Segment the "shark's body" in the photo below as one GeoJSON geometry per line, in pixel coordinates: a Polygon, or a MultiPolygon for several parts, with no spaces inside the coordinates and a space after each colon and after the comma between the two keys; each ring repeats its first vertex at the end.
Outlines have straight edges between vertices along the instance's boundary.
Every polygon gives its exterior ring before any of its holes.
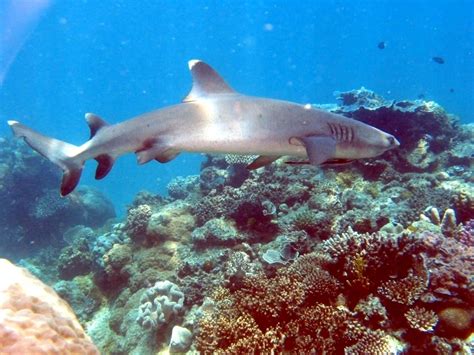
{"type": "Polygon", "coordinates": [[[193,78],[193,88],[183,103],[144,114],[115,125],[109,125],[96,115],[86,113],[86,118],[91,130],[91,139],[79,147],[42,135],[15,121],[8,121],[16,136],[23,137],[31,147],[61,167],[64,173],[60,194],[66,195],[74,189],[79,181],[84,161],[95,158],[99,163],[95,178],[100,179],[106,176],[118,156],[131,152],[136,152],[140,165],[156,158],[159,162],[167,162],[183,151],[190,152],[225,153],[260,155],[248,168],[257,168],[272,162],[281,156],[308,157],[310,163],[316,165],[334,161],[345,161],[376,156],[400,144],[393,136],[361,122],[304,105],[283,101],[242,95],[232,90],[210,66],[200,61],[190,61],[189,65],[193,78]]]}

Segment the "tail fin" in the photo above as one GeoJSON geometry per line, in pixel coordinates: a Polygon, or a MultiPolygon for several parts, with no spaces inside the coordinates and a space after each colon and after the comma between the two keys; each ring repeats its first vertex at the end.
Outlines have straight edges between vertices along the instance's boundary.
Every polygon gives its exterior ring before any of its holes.
{"type": "Polygon", "coordinates": [[[55,164],[59,166],[63,170],[63,174],[60,192],[62,196],[65,196],[74,190],[80,179],[84,163],[84,162],[74,157],[79,153],[79,147],[56,139],[47,137],[27,127],[16,121],[8,121],[8,123],[12,129],[16,137],[23,137],[28,145],[55,164]]]}

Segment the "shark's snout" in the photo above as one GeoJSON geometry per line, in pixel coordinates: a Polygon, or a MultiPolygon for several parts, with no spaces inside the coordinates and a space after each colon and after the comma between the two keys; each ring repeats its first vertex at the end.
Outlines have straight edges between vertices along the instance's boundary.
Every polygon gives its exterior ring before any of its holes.
{"type": "Polygon", "coordinates": [[[400,146],[400,142],[392,135],[387,134],[387,140],[388,148],[390,149],[395,148],[400,146]]]}

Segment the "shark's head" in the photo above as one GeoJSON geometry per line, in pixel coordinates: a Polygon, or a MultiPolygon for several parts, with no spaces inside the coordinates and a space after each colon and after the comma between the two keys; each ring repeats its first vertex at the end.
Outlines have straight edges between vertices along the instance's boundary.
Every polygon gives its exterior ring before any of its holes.
{"type": "Polygon", "coordinates": [[[365,125],[364,128],[360,130],[358,140],[359,145],[359,149],[364,150],[363,154],[368,158],[378,156],[389,150],[399,147],[400,145],[399,141],[392,135],[374,127],[365,125]]]}
{"type": "Polygon", "coordinates": [[[353,132],[353,138],[340,141],[337,145],[336,152],[338,158],[352,159],[369,158],[378,156],[389,150],[396,148],[401,144],[399,142],[394,136],[376,128],[360,122],[358,121],[356,125],[352,126],[353,132]]]}

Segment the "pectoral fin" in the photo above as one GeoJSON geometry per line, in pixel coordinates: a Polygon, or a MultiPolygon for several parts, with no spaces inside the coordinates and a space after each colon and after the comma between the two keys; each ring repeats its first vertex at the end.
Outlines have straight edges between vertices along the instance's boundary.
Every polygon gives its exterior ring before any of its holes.
{"type": "Polygon", "coordinates": [[[307,137],[300,138],[304,145],[306,149],[309,160],[312,165],[320,165],[325,162],[333,158],[335,154],[336,150],[336,141],[331,137],[311,136],[307,137]]]}
{"type": "Polygon", "coordinates": [[[246,169],[253,170],[257,169],[266,165],[268,165],[280,158],[280,156],[260,156],[257,158],[251,163],[246,167],[248,168],[246,169]]]}

